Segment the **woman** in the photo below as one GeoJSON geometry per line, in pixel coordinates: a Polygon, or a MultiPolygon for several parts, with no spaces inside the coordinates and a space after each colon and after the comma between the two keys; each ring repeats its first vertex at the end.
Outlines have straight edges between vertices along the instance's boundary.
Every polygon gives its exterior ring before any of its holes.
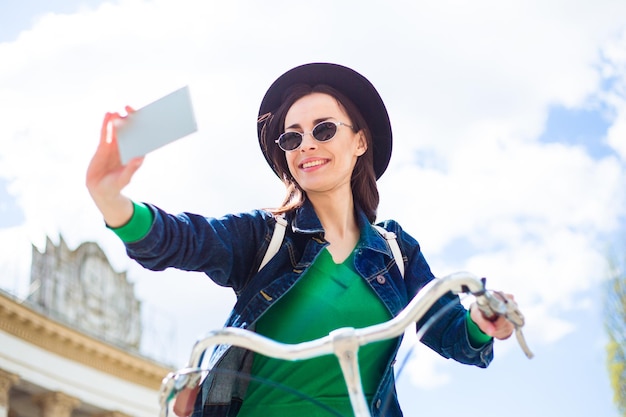
{"type": "MultiPolygon", "coordinates": [[[[265,94],[259,113],[258,127],[259,143],[268,163],[286,186],[287,194],[282,206],[273,211],[259,210],[215,219],[191,214],[173,216],[152,205],[134,202],[121,193],[143,161],[138,157],[124,166],[120,163],[113,123],[120,115],[106,114],[100,144],[87,171],[87,186],[107,225],[124,240],[129,255],[147,268],[159,271],[169,267],[205,272],[217,284],[232,287],[238,299],[226,325],[250,329],[282,342],[295,343],[320,337],[339,327],[361,327],[386,321],[401,311],[422,286],[434,278],[420,250],[420,245],[393,220],[380,225],[395,233],[404,258],[404,278],[395,263],[389,245],[373,227],[379,200],[376,181],[384,172],[391,156],[391,128],[385,105],[370,82],[352,69],[333,64],[315,63],[294,68],[277,79],[265,94]],[[276,215],[285,215],[289,225],[281,248],[267,265],[258,270],[276,224],[276,215]]],[[[295,363],[275,360],[235,347],[219,347],[211,358],[216,370],[204,380],[193,416],[311,416],[352,415],[349,400],[335,357],[326,357],[295,363]],[[258,380],[275,382],[314,400],[315,405],[299,396],[274,389],[258,380]]],[[[510,336],[514,327],[502,318],[494,322],[486,320],[474,305],[468,311],[451,295],[440,300],[433,311],[452,301],[455,306],[427,331],[422,341],[442,356],[485,368],[493,358],[493,338],[503,339],[510,336]]],[[[364,388],[373,416],[402,416],[395,392],[392,368],[401,338],[364,347],[359,353],[364,388]]]]}

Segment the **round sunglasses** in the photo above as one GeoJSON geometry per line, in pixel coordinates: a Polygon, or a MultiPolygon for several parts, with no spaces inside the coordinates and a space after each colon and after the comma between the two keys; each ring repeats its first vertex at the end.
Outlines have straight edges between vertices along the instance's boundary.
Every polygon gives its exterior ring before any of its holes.
{"type": "Polygon", "coordinates": [[[281,134],[277,140],[274,140],[283,151],[293,151],[297,149],[301,146],[304,136],[310,133],[314,139],[320,142],[324,142],[328,141],[334,137],[339,126],[345,126],[354,129],[352,126],[342,122],[332,121],[323,121],[314,126],[311,132],[303,132],[291,131],[281,134]]]}

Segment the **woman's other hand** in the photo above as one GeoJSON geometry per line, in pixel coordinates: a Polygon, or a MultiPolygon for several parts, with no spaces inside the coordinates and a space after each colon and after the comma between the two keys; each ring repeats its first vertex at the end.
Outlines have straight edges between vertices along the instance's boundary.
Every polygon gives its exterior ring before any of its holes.
{"type": "MultiPolygon", "coordinates": [[[[470,307],[470,317],[478,326],[482,332],[497,339],[502,340],[508,339],[512,334],[514,330],[514,325],[503,316],[499,316],[496,320],[491,320],[485,317],[474,302],[470,307]]],[[[505,294],[505,297],[510,300],[514,300],[513,295],[505,294]]]]}

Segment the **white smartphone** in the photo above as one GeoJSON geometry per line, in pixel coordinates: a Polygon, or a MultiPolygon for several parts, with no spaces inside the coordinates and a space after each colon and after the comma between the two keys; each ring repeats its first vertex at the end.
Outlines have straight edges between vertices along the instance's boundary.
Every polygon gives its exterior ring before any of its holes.
{"type": "Polygon", "coordinates": [[[188,86],[185,86],[141,108],[130,114],[125,118],[116,120],[117,140],[122,164],[126,164],[132,158],[142,156],[169,143],[184,137],[197,131],[197,127],[188,86]]]}

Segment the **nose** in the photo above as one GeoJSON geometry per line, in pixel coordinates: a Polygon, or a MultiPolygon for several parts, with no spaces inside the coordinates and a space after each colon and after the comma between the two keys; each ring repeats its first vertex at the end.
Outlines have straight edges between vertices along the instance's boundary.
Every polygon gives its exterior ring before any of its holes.
{"type": "Polygon", "coordinates": [[[317,146],[317,141],[313,136],[311,132],[305,132],[307,133],[303,133],[302,142],[300,146],[300,150],[302,151],[311,149],[315,149],[317,146]]]}

